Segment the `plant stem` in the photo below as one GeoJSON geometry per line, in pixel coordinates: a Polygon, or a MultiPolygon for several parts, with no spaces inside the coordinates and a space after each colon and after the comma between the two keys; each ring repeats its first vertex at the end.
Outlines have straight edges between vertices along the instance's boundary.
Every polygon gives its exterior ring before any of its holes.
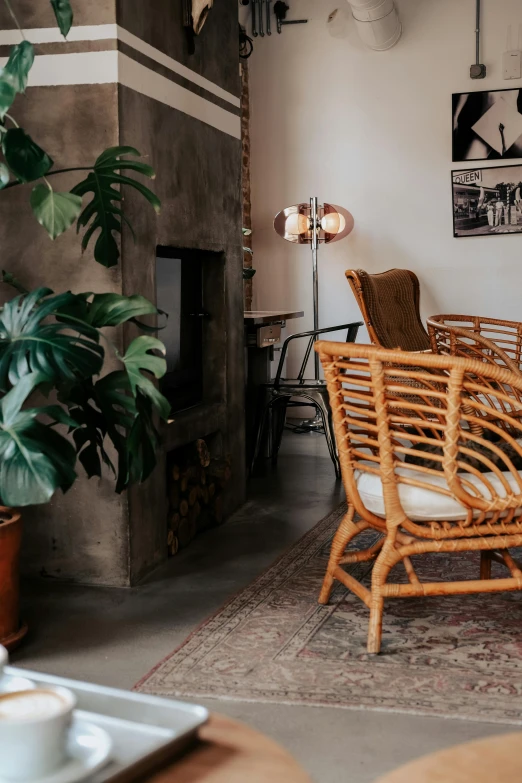
{"type": "Polygon", "coordinates": [[[54,170],[47,172],[46,176],[50,176],[63,173],[78,171],[90,171],[94,168],[91,166],[86,166],[82,167],[73,167],[56,170],[54,170]]]}
{"type": "MultiPolygon", "coordinates": [[[[93,167],[91,166],[87,166],[85,167],[74,167],[54,170],[47,172],[46,177],[48,177],[59,174],[77,171],[92,171],[93,167]]],[[[14,181],[7,184],[3,189],[4,190],[13,187],[26,184],[31,184],[18,181],[14,181]]],[[[5,117],[9,116],[6,113],[5,117]]],[[[8,119],[12,119],[10,116],[8,119]]]]}
{"type": "Polygon", "coordinates": [[[4,2],[21,35],[23,40],[26,40],[24,33],[16,16],[11,5],[10,0],[4,0],[4,2]]]}
{"type": "Polygon", "coordinates": [[[10,120],[16,128],[19,128],[19,126],[15,119],[10,114],[6,113],[4,116],[10,120]]]}

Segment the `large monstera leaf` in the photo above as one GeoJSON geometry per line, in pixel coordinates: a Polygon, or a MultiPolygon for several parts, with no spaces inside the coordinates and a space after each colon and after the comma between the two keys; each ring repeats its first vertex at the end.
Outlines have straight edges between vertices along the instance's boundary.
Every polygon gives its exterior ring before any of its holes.
{"type": "Polygon", "coordinates": [[[5,391],[30,372],[41,372],[52,382],[72,382],[98,374],[102,368],[104,352],[99,343],[99,335],[96,329],[79,320],[59,322],[45,320],[74,300],[74,295],[70,293],[54,295],[50,289],[41,288],[33,291],[26,296],[19,296],[6,303],[0,313],[0,390],[5,391]]]}
{"type": "Polygon", "coordinates": [[[145,481],[155,468],[159,437],[154,422],[154,414],[159,407],[137,389],[133,395],[130,379],[126,371],[113,371],[93,384],[82,384],[67,395],[71,415],[80,425],[73,434],[80,460],[89,476],[101,475],[101,461],[112,467],[105,448],[106,436],[112,443],[118,455],[116,492],[121,492],[131,483],[145,481]]]}
{"type": "MultiPolygon", "coordinates": [[[[75,299],[60,308],[60,314],[80,319],[96,328],[111,327],[118,326],[126,322],[132,322],[144,331],[158,331],[158,327],[152,327],[137,321],[138,316],[166,314],[159,310],[147,299],[140,295],[127,296],[111,293],[93,294],[88,292],[76,295],[75,299]]],[[[16,279],[4,272],[2,279],[15,287],[16,279]]]]}
{"type": "Polygon", "coordinates": [[[92,193],[92,198],[80,215],[77,222],[78,231],[82,228],[86,228],[82,241],[82,249],[85,250],[94,234],[99,231],[94,248],[94,258],[101,264],[108,267],[116,265],[120,254],[115,234],[121,233],[122,221],[128,222],[119,205],[123,197],[118,188],[122,185],[130,186],[142,194],[159,214],[160,208],[160,201],[154,193],[139,181],[121,173],[129,170],[150,178],[155,178],[155,172],[150,166],[140,161],[130,160],[122,156],[129,155],[140,157],[140,153],[135,148],[126,146],[108,148],[98,157],[92,170],[85,179],[72,189],[73,194],[81,197],[92,193]]]}
{"type": "Polygon", "coordinates": [[[65,492],[71,487],[75,480],[76,451],[70,442],[51,427],[58,422],[74,427],[77,423],[59,406],[51,406],[22,410],[22,406],[35,387],[49,380],[43,373],[30,373],[22,378],[0,401],[0,499],[5,506],[16,507],[47,503],[58,488],[65,492]],[[38,420],[39,415],[45,415],[52,423],[45,424],[38,420]]]}

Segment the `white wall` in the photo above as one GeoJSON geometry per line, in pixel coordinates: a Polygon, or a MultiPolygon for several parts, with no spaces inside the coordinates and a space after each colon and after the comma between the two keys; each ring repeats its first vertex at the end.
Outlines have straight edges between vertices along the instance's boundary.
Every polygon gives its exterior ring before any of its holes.
{"type": "MultiPolygon", "coordinates": [[[[489,71],[484,81],[471,82],[468,69],[474,58],[474,0],[397,0],[405,33],[397,46],[386,53],[367,50],[360,41],[348,16],[346,38],[333,38],[327,29],[326,18],[335,7],[348,8],[344,0],[290,0],[289,18],[309,18],[309,24],[283,28],[282,34],[256,40],[250,63],[252,107],[252,182],[255,307],[259,309],[293,308],[306,310],[306,318],[292,323],[294,332],[312,327],[311,252],[305,247],[296,247],[279,238],[272,229],[273,215],[286,205],[308,200],[310,195],[347,207],[355,216],[356,228],[348,238],[320,251],[320,301],[322,326],[358,319],[359,313],[343,272],[348,268],[361,268],[374,273],[398,266],[415,270],[421,281],[423,316],[444,312],[469,313],[522,320],[522,235],[453,239],[451,183],[451,156],[451,92],[522,86],[522,81],[503,81],[500,62],[506,45],[507,24],[522,24],[521,0],[483,0],[483,59],[489,71]]],[[[295,354],[289,368],[295,369],[295,354]]]]}

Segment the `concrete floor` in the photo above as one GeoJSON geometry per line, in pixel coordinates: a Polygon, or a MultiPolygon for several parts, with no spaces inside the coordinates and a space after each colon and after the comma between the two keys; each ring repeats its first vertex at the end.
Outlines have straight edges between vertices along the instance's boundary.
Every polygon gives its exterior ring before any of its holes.
{"type": "MultiPolygon", "coordinates": [[[[24,614],[32,629],[26,643],[11,659],[15,665],[127,689],[184,640],[191,630],[257,575],[314,524],[339,504],[344,492],[336,482],[323,437],[287,433],[285,437],[277,471],[251,479],[248,504],[224,526],[203,535],[141,586],[130,590],[81,587],[45,581],[24,584],[24,614]]],[[[277,739],[290,750],[318,783],[369,783],[381,774],[413,758],[464,741],[513,730],[504,725],[376,712],[209,700],[205,705],[244,721],[277,739]]]]}

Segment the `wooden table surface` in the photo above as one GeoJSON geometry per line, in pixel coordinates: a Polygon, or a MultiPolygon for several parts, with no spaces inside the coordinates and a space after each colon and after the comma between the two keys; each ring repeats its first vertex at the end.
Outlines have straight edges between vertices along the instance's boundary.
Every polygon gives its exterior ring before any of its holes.
{"type": "Polygon", "coordinates": [[[147,783],[311,783],[310,779],[289,753],[274,741],[257,731],[245,725],[214,713],[207,724],[200,729],[199,736],[200,742],[184,756],[165,769],[148,779],[147,783]]]}
{"type": "Polygon", "coordinates": [[[475,741],[448,749],[422,758],[408,764],[379,779],[376,783],[512,783],[522,780],[522,733],[518,732],[475,741]]]}
{"type": "Polygon", "coordinates": [[[244,311],[244,320],[246,325],[257,325],[274,323],[304,317],[304,311],[298,311],[283,310],[279,311],[244,311]]]}

